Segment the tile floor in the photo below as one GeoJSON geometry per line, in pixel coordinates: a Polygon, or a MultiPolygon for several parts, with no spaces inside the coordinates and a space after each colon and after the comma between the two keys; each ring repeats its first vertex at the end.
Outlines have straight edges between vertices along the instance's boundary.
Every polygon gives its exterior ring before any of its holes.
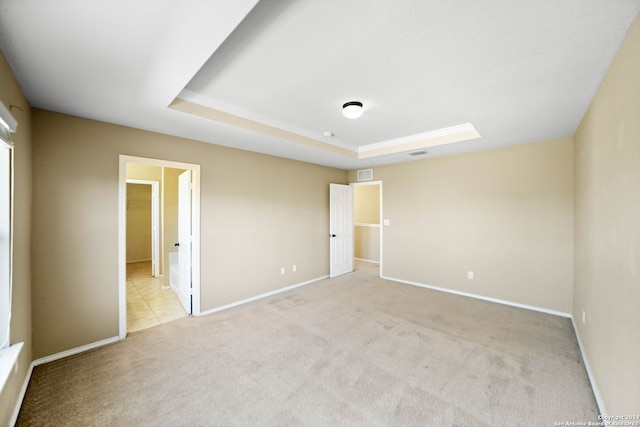
{"type": "Polygon", "coordinates": [[[187,316],[175,293],[169,288],[163,289],[161,278],[151,277],[151,261],[127,263],[127,332],[133,332],[151,327],[187,316]]]}

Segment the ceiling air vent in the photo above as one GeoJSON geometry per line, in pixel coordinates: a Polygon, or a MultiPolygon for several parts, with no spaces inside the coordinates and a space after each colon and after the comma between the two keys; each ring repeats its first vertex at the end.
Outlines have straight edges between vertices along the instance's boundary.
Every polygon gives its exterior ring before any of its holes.
{"type": "Polygon", "coordinates": [[[427,154],[427,151],[423,150],[419,151],[411,152],[408,154],[411,156],[421,156],[427,154]]]}
{"type": "Polygon", "coordinates": [[[357,173],[357,180],[358,182],[363,181],[371,181],[373,178],[373,170],[371,169],[366,169],[362,170],[358,170],[357,173]]]}

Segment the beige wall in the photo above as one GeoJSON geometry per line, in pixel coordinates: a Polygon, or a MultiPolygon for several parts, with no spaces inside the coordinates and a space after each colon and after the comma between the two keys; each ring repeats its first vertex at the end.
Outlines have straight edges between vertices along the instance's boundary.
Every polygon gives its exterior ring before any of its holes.
{"type": "Polygon", "coordinates": [[[380,228],[361,224],[373,224],[380,225],[380,185],[354,185],[354,219],[355,223],[354,242],[354,253],[356,258],[376,262],[380,262],[380,228]]]}
{"type": "MultiPolygon", "coordinates": [[[[390,219],[390,226],[384,226],[384,276],[391,277],[568,313],[572,308],[573,234],[573,148],[571,137],[490,150],[373,168],[376,179],[383,181],[384,195],[383,201],[384,219],[390,219]],[[467,280],[467,271],[474,271],[475,280],[467,280]]],[[[355,170],[349,176],[355,181],[355,170]]]]}
{"type": "Polygon", "coordinates": [[[152,211],[151,207],[152,197],[152,190],[151,185],[127,183],[126,229],[126,263],[152,260],[152,237],[151,233],[152,219],[152,211]]]}
{"type": "MultiPolygon", "coordinates": [[[[640,25],[637,19],[575,136],[575,267],[573,271],[573,146],[570,138],[376,168],[375,176],[385,182],[385,217],[392,221],[385,229],[385,275],[562,311],[572,310],[594,375],[609,415],[640,412],[640,339],[639,234],[640,226],[640,79],[640,25]],[[474,282],[466,279],[468,269],[477,273],[474,282]],[[587,312],[587,324],[580,323],[583,309],[587,312]]],[[[327,274],[328,182],[347,183],[344,171],[275,158],[38,110],[33,110],[33,225],[30,229],[32,185],[31,111],[4,58],[0,54],[0,98],[6,104],[21,107],[11,111],[19,122],[15,153],[14,280],[12,342],[25,341],[17,374],[12,374],[0,397],[0,423],[7,424],[32,357],[32,317],[34,358],[41,357],[117,335],[117,235],[118,153],[202,164],[202,295],[203,310],[327,274]],[[298,273],[280,276],[279,267],[297,263],[298,273]]]]}
{"type": "Polygon", "coordinates": [[[153,165],[144,164],[128,163],[126,167],[126,179],[136,179],[141,180],[158,181],[161,185],[163,177],[162,171],[162,167],[153,165]]]}
{"type": "Polygon", "coordinates": [[[13,371],[0,395],[0,425],[7,425],[12,414],[21,388],[32,360],[31,288],[31,244],[32,162],[31,109],[4,57],[0,52],[0,98],[18,122],[18,129],[12,138],[14,142],[14,188],[13,249],[13,284],[11,334],[10,339],[11,343],[24,342],[24,347],[18,359],[18,372],[13,371]]]}
{"type": "Polygon", "coordinates": [[[170,284],[169,265],[169,253],[177,250],[174,244],[178,242],[178,194],[179,190],[178,177],[185,170],[165,167],[163,181],[164,179],[164,205],[163,209],[164,213],[164,231],[165,235],[164,244],[164,260],[167,267],[167,274],[164,274],[163,281],[166,285],[170,284]]]}
{"type": "Polygon", "coordinates": [[[376,262],[380,262],[380,228],[378,227],[356,226],[354,232],[354,252],[355,258],[368,261],[376,262]]]}
{"type": "Polygon", "coordinates": [[[346,171],[192,141],[34,109],[33,140],[34,183],[33,252],[33,295],[34,349],[35,357],[41,357],[118,335],[118,154],[170,160],[201,165],[201,196],[202,310],[207,310],[259,294],[328,275],[328,183],[347,183],[346,171]],[[281,266],[287,266],[287,274],[280,275],[281,266]],[[292,264],[297,264],[297,273],[290,272],[292,264]],[[61,241],[65,242],[64,251],[58,246],[61,241]]]}
{"type": "Polygon", "coordinates": [[[354,219],[355,223],[380,224],[380,185],[354,185],[354,219]]]}
{"type": "Polygon", "coordinates": [[[575,280],[573,314],[598,388],[607,412],[611,415],[640,414],[640,17],[636,19],[605,77],[575,136],[575,180],[576,184],[575,225],[575,280]],[[586,311],[586,324],[582,323],[582,310],[586,311]]]}

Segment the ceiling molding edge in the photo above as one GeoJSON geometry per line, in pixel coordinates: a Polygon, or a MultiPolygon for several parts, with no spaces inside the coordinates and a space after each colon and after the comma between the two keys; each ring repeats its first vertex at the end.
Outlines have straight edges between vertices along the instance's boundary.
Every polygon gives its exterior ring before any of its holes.
{"type": "Polygon", "coordinates": [[[280,124],[225,104],[210,99],[188,89],[184,89],[176,99],[168,106],[171,109],[270,136],[318,149],[356,159],[365,159],[411,151],[450,143],[459,142],[480,138],[481,136],[470,122],[413,135],[361,146],[357,150],[342,144],[337,144],[319,140],[306,135],[302,132],[291,130],[280,124]]]}
{"type": "Polygon", "coordinates": [[[312,139],[325,144],[331,145],[357,153],[357,149],[347,144],[334,140],[327,140],[325,141],[316,139],[317,135],[308,132],[298,128],[293,127],[289,125],[245,110],[210,98],[187,88],[184,88],[177,97],[177,98],[215,110],[219,111],[251,121],[299,135],[303,137],[312,139]]]}
{"type": "Polygon", "coordinates": [[[358,154],[358,159],[362,159],[416,150],[441,145],[471,140],[481,138],[481,136],[470,122],[469,123],[453,126],[410,136],[368,145],[362,146],[358,154]]]}
{"type": "Polygon", "coordinates": [[[464,123],[462,124],[448,127],[425,132],[389,140],[369,144],[359,147],[359,151],[360,153],[402,145],[410,144],[416,142],[429,140],[444,136],[466,133],[467,132],[477,132],[471,123],[464,123]]]}
{"type": "Polygon", "coordinates": [[[237,127],[308,146],[314,148],[336,153],[352,158],[358,158],[357,152],[353,150],[340,147],[283,129],[239,116],[180,98],[176,98],[169,106],[169,108],[178,111],[223,123],[237,127]]]}

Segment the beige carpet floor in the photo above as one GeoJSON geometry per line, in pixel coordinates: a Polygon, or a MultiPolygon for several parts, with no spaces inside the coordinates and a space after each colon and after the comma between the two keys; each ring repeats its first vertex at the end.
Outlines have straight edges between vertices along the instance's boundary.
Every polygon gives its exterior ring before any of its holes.
{"type": "Polygon", "coordinates": [[[202,318],[186,318],[131,334],[122,342],[36,367],[17,422],[18,426],[206,426],[304,425],[527,426],[553,426],[555,421],[597,421],[597,408],[569,319],[380,280],[371,264],[361,263],[356,272],[331,280],[326,280],[202,318]]]}

